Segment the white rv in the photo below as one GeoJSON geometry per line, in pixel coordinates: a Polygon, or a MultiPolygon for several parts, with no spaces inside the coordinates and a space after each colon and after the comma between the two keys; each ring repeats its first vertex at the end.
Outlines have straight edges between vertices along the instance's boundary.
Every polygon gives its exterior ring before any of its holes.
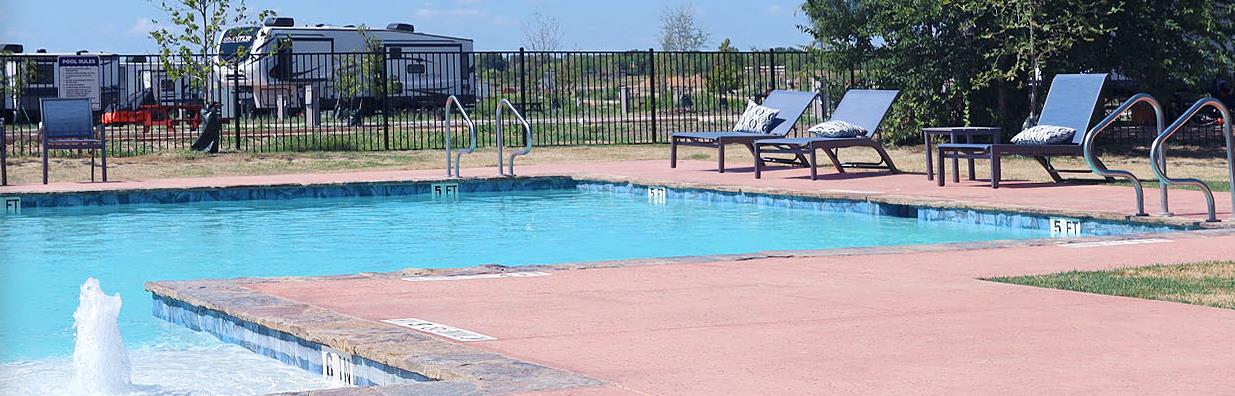
{"type": "Polygon", "coordinates": [[[5,55],[0,55],[0,77],[10,82],[21,80],[26,83],[21,92],[5,92],[3,100],[0,104],[0,116],[17,119],[19,114],[35,120],[39,119],[40,105],[41,98],[58,98],[58,89],[56,85],[59,70],[56,66],[57,58],[63,55],[95,55],[100,57],[100,100],[105,106],[126,94],[120,57],[113,54],[81,51],[74,53],[51,53],[41,50],[34,53],[26,53],[20,52],[21,45],[6,45],[5,55]]]}
{"type": "Polygon", "coordinates": [[[370,108],[388,105],[396,108],[441,107],[448,95],[457,95],[464,103],[474,103],[476,90],[471,40],[416,32],[411,25],[395,23],[384,29],[363,29],[352,26],[296,26],[291,18],[267,18],[262,27],[238,27],[227,30],[220,39],[217,56],[226,66],[219,69],[225,90],[235,89],[245,105],[260,109],[275,108],[281,95],[286,107],[302,106],[306,88],[311,86],[327,109],[341,100],[365,100],[370,108]],[[366,42],[366,37],[380,42],[381,52],[372,52],[366,42]],[[377,101],[384,93],[387,103],[377,101]]]}
{"type": "Polygon", "coordinates": [[[72,53],[51,53],[41,50],[34,53],[22,53],[20,45],[7,45],[5,54],[0,57],[0,77],[10,81],[23,80],[27,83],[20,95],[7,91],[0,103],[0,116],[16,119],[17,115],[28,116],[34,120],[39,119],[40,99],[58,97],[56,60],[61,55],[96,55],[100,57],[100,97],[104,112],[119,110],[132,110],[142,104],[171,104],[200,102],[200,90],[190,84],[187,78],[172,79],[157,61],[149,64],[146,56],[131,56],[127,57],[106,53],[90,53],[83,51],[72,53]]]}

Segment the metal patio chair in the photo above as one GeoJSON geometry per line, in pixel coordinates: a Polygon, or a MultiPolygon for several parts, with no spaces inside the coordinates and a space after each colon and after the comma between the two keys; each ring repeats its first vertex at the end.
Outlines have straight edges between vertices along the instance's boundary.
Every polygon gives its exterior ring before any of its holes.
{"type": "Polygon", "coordinates": [[[77,99],[45,98],[40,101],[42,120],[39,127],[39,132],[41,143],[43,184],[48,184],[49,150],[91,150],[91,181],[95,181],[95,149],[101,152],[102,181],[107,182],[107,160],[106,143],[104,127],[94,125],[93,113],[89,99],[77,99]]]}

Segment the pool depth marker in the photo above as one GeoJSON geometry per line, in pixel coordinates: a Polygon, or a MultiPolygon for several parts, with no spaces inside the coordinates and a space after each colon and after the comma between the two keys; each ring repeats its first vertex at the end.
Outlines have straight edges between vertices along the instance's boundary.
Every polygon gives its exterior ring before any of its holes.
{"type": "Polygon", "coordinates": [[[16,215],[21,213],[21,197],[0,197],[3,202],[4,209],[3,213],[7,215],[12,214],[16,215]]]}
{"type": "Polygon", "coordinates": [[[464,329],[414,318],[406,318],[402,319],[393,319],[381,320],[383,322],[430,334],[439,336],[462,342],[491,341],[496,340],[496,338],[464,329]]]}

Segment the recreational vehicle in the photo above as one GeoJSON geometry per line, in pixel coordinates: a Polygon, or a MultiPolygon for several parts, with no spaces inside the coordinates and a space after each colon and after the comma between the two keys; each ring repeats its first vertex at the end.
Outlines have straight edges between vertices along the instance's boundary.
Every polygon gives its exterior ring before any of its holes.
{"type": "Polygon", "coordinates": [[[200,93],[186,78],[172,79],[158,63],[147,63],[145,57],[125,57],[108,53],[90,53],[83,51],[72,53],[51,53],[41,50],[34,53],[22,53],[19,45],[7,45],[5,53],[0,56],[0,70],[7,86],[13,86],[18,80],[25,83],[20,92],[11,90],[4,93],[0,105],[0,115],[10,120],[36,121],[40,119],[40,100],[44,98],[54,98],[58,96],[56,61],[59,56],[70,55],[97,55],[100,59],[100,95],[101,111],[135,110],[139,105],[159,104],[164,105],[179,104],[189,102],[200,102],[200,93]]]}
{"type": "MultiPolygon", "coordinates": [[[[222,35],[217,50],[222,83],[225,91],[233,89],[245,108],[271,109],[280,104],[287,107],[303,106],[306,88],[310,87],[326,109],[341,103],[362,103],[368,111],[385,106],[398,109],[441,107],[448,95],[456,95],[465,103],[474,103],[476,86],[473,65],[473,40],[416,32],[412,24],[392,23],[384,29],[369,29],[352,26],[295,26],[293,18],[280,17],[266,19],[261,27],[232,27],[222,35]]],[[[225,115],[231,112],[225,107],[225,115]]]]}

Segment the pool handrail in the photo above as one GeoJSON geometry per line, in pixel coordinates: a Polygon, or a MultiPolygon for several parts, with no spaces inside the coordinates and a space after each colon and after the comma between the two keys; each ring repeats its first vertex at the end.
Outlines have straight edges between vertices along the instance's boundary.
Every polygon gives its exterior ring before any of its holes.
{"type": "MultiPolygon", "coordinates": [[[[1160,103],[1151,95],[1147,93],[1138,93],[1127,100],[1105,118],[1095,125],[1086,135],[1082,143],[1084,158],[1087,164],[1095,174],[1107,178],[1123,178],[1131,181],[1136,197],[1136,211],[1135,216],[1147,216],[1144,207],[1144,199],[1143,190],[1140,180],[1132,172],[1124,170],[1112,170],[1108,168],[1097,157],[1095,150],[1095,142],[1098,136],[1116,122],[1118,118],[1137,104],[1146,103],[1152,106],[1155,113],[1156,123],[1156,132],[1160,134],[1163,130],[1165,125],[1163,108],[1160,103]]],[[[1163,203],[1166,198],[1164,188],[1163,193],[1163,203]]]]}
{"type": "Polygon", "coordinates": [[[462,154],[470,153],[474,152],[476,147],[477,133],[475,124],[459,100],[454,94],[447,97],[444,110],[445,138],[446,164],[447,178],[452,176],[461,178],[461,172],[459,168],[459,164],[462,154]],[[464,122],[468,125],[470,133],[470,146],[466,149],[462,149],[452,158],[452,144],[451,140],[453,132],[451,118],[452,106],[461,113],[464,122]],[[454,168],[452,173],[452,159],[454,160],[454,168]]]}
{"type": "Polygon", "coordinates": [[[526,119],[508,99],[504,98],[500,100],[495,112],[496,128],[496,135],[497,155],[499,175],[504,176],[515,176],[514,169],[514,161],[517,156],[526,155],[531,152],[533,145],[533,137],[531,125],[526,119]],[[524,148],[514,151],[510,154],[509,161],[509,175],[506,174],[503,165],[503,150],[504,146],[503,141],[504,132],[503,115],[506,109],[513,113],[517,120],[523,127],[525,134],[525,144],[524,148]]]}
{"type": "MultiPolygon", "coordinates": [[[[1164,191],[1170,185],[1189,185],[1199,188],[1206,199],[1207,209],[1207,217],[1206,222],[1217,222],[1213,193],[1209,186],[1204,181],[1194,178],[1172,178],[1166,175],[1164,167],[1166,161],[1165,148],[1166,141],[1185,126],[1189,120],[1206,107],[1212,107],[1219,112],[1224,121],[1223,126],[1223,133],[1226,143],[1228,174],[1230,184],[1235,186],[1235,147],[1232,142],[1231,111],[1219,100],[1212,97],[1207,97],[1199,100],[1187,110],[1173,123],[1160,133],[1158,137],[1153,141],[1150,152],[1150,164],[1153,171],[1162,183],[1161,187],[1164,191]]],[[[1232,211],[1232,219],[1235,219],[1235,193],[1231,195],[1232,211]]]]}

